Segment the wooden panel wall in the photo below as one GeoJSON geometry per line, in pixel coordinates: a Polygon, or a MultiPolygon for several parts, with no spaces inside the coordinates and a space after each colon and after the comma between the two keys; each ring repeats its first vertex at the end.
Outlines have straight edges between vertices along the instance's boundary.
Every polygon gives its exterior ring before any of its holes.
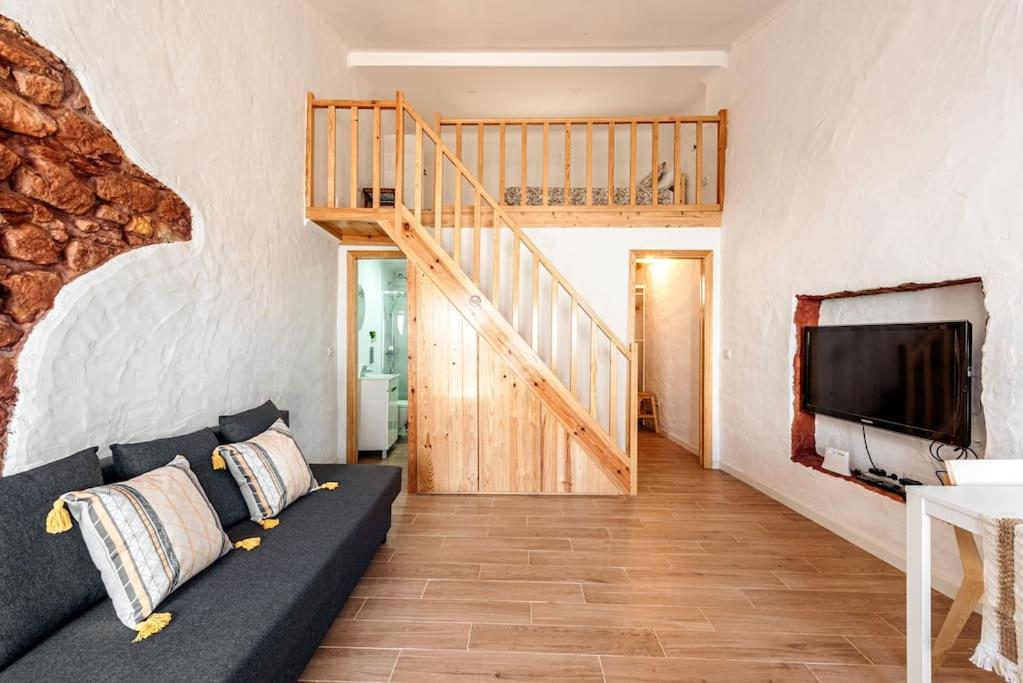
{"type": "Polygon", "coordinates": [[[615,495],[620,493],[539,397],[470,325],[421,270],[416,268],[410,293],[414,329],[411,345],[414,354],[410,368],[410,386],[414,424],[411,433],[414,451],[410,464],[420,493],[598,494],[615,495]]]}
{"type": "Polygon", "coordinates": [[[477,381],[478,335],[472,327],[420,269],[415,269],[414,298],[415,321],[414,360],[414,401],[415,421],[414,436],[416,445],[415,468],[418,492],[473,493],[478,492],[478,422],[477,381]]]}

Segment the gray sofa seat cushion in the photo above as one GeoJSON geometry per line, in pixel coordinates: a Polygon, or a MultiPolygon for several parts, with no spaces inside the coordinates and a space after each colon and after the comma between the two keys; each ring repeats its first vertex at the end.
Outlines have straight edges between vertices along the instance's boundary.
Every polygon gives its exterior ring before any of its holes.
{"type": "Polygon", "coordinates": [[[22,473],[0,478],[0,670],[47,635],[103,599],[106,595],[98,570],[94,567],[80,533],[46,534],[45,519],[55,500],[68,491],[84,489],[103,484],[96,448],[90,448],[65,458],[22,473]]]}
{"type": "Polygon", "coordinates": [[[232,443],[245,441],[267,430],[281,415],[281,411],[268,399],[264,404],[236,414],[219,417],[219,437],[222,443],[232,443]]]}
{"type": "Polygon", "coordinates": [[[297,679],[369,563],[390,526],[390,506],[400,490],[400,469],[383,466],[313,466],[318,479],[341,481],[340,489],[310,493],[282,512],[279,527],[266,532],[248,520],[228,530],[233,539],[257,535],[263,540],[256,550],[231,552],[173,594],[159,609],[173,613],[172,623],[158,635],[133,645],[131,632],[119,623],[108,600],[96,606],[0,672],[0,681],[74,680],[229,681],[288,681],[297,679]]]}
{"type": "Polygon", "coordinates": [[[202,429],[186,435],[130,444],[114,444],[110,446],[113,457],[113,473],[117,481],[122,481],[166,465],[177,455],[181,455],[187,459],[192,470],[217,513],[223,526],[227,528],[247,518],[249,514],[237,484],[228,472],[213,470],[211,460],[212,452],[219,444],[214,432],[209,429],[202,429]]]}

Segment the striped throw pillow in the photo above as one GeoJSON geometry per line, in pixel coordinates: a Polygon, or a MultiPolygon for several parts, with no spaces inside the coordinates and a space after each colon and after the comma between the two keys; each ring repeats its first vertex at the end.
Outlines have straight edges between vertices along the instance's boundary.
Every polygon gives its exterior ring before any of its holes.
{"type": "Polygon", "coordinates": [[[183,456],[177,456],[169,464],[123,482],[67,493],[60,497],[77,521],[93,562],[99,570],[118,617],[125,625],[139,632],[139,639],[150,634],[140,626],[163,600],[175,590],[229,551],[232,545],[221,525],[217,514],[183,456]]]}
{"type": "Polygon", "coordinates": [[[258,523],[272,518],[301,497],[317,489],[318,485],[308,464],[293,438],[291,432],[282,420],[278,419],[268,430],[247,441],[219,446],[213,453],[213,465],[216,470],[226,466],[239,486],[253,521],[258,523]]]}

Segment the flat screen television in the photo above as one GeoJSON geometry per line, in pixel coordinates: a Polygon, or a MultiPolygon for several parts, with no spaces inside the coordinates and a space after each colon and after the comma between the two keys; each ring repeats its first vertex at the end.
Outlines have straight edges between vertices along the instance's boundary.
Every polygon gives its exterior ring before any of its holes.
{"type": "Polygon", "coordinates": [[[972,327],[969,321],[948,322],[807,327],[804,332],[802,366],[802,409],[807,412],[826,415],[956,446],[969,446],[971,441],[971,349],[972,327]]]}

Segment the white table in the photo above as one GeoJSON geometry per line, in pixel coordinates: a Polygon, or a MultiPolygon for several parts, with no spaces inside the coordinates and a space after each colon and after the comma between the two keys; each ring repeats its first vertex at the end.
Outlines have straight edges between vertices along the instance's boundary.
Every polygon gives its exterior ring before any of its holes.
{"type": "Polygon", "coordinates": [[[1023,487],[1013,486],[907,486],[907,682],[912,683],[928,683],[931,678],[931,519],[937,519],[974,533],[981,533],[981,515],[1002,515],[1023,516],[1023,487]]]}

